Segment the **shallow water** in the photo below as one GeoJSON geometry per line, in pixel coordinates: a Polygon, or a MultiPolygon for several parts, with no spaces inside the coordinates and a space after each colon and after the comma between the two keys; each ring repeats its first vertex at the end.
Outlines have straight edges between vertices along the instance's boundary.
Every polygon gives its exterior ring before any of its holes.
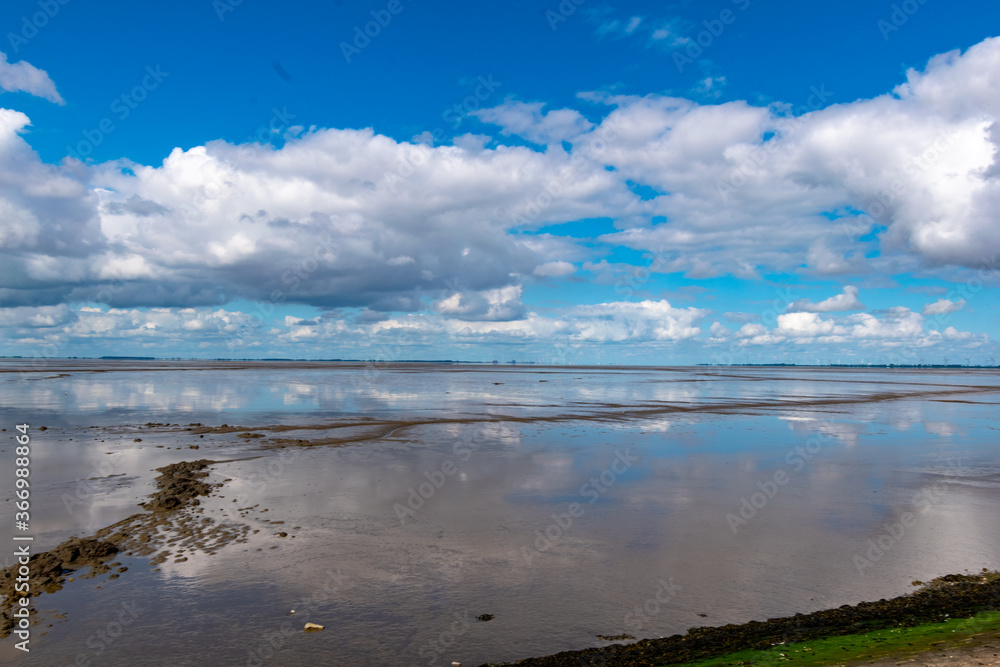
{"type": "MultiPolygon", "coordinates": [[[[940,574],[999,567],[1000,468],[997,447],[1000,375],[993,371],[766,368],[572,368],[337,364],[47,361],[44,367],[11,360],[1,365],[0,384],[0,418],[9,435],[16,422],[49,427],[34,433],[32,530],[37,551],[127,517],[152,489],[153,468],[178,460],[216,458],[211,481],[230,481],[202,506],[219,520],[246,521],[259,531],[248,544],[231,544],[212,556],[188,551],[186,563],[165,562],[156,572],[145,559],[120,559],[130,570],[118,579],[79,580],[37,602],[51,612],[35,630],[27,664],[138,664],[155,654],[153,664],[404,665],[478,664],[605,644],[596,635],[664,636],[694,627],[774,617],[898,595],[940,574]],[[181,428],[143,427],[147,422],[247,426],[269,438],[246,441],[231,433],[194,434],[181,428]],[[343,440],[339,446],[268,448],[274,438],[343,440]],[[322,633],[302,633],[305,620],[326,625],[322,633]],[[257,505],[246,517],[232,510],[257,505]]],[[[12,443],[0,445],[4,471],[12,470],[12,443]]],[[[10,639],[0,642],[0,661],[15,658],[10,639]]],[[[3,503],[0,526],[13,526],[13,509],[3,503]]],[[[12,497],[13,476],[0,479],[3,497],[12,497]]]]}

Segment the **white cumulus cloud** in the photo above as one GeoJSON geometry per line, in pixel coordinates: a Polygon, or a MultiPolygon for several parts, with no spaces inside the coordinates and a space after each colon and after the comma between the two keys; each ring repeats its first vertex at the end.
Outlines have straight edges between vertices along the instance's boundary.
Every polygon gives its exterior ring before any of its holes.
{"type": "Polygon", "coordinates": [[[958,311],[966,305],[966,302],[963,298],[956,301],[952,301],[944,298],[941,298],[934,302],[926,304],[922,310],[922,314],[926,316],[941,315],[949,314],[958,311]]]}
{"type": "Polygon", "coordinates": [[[46,72],[35,67],[26,61],[10,63],[4,53],[0,52],[0,89],[10,92],[26,92],[32,95],[43,98],[61,105],[66,104],[58,92],[55,85],[46,72]]]}
{"type": "Polygon", "coordinates": [[[818,303],[814,303],[807,299],[799,299],[788,305],[787,312],[809,312],[814,313],[837,312],[857,310],[864,310],[866,306],[858,300],[859,289],[855,286],[846,285],[841,294],[829,298],[818,303]]]}
{"type": "Polygon", "coordinates": [[[484,122],[499,125],[505,135],[517,135],[539,144],[549,144],[572,139],[590,130],[594,126],[576,110],[568,109],[555,109],[543,113],[544,104],[540,102],[530,103],[510,101],[499,106],[480,110],[472,113],[484,122]]]}

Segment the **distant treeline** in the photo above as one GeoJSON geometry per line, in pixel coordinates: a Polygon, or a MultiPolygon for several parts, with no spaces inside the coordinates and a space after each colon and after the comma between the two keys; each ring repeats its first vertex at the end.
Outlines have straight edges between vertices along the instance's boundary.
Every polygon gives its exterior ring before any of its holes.
{"type": "MultiPolygon", "coordinates": [[[[415,359],[343,359],[339,358],[321,359],[297,358],[197,358],[130,356],[102,356],[100,357],[64,357],[58,359],[73,360],[131,360],[154,361],[205,361],[228,362],[325,362],[389,364],[400,363],[494,365],[545,366],[558,366],[567,364],[547,364],[534,361],[475,361],[443,359],[439,360],[415,359]]],[[[776,363],[737,363],[729,364],[699,363],[693,365],[701,367],[781,367],[804,368],[888,368],[911,369],[998,369],[1000,365],[942,364],[888,364],[870,363],[848,364],[810,364],[776,363]]],[[[0,359],[30,359],[55,360],[56,358],[41,358],[13,355],[0,357],[0,359]]],[[[624,364],[602,364],[593,367],[616,367],[624,364]]],[[[643,367],[643,365],[628,365],[634,367],[643,367]]],[[[582,367],[589,364],[578,364],[582,367]]],[[[678,367],[685,365],[677,363],[678,367]]]]}
{"type": "Polygon", "coordinates": [[[898,368],[911,369],[944,368],[964,369],[975,368],[1000,368],[1000,366],[956,364],[882,364],[876,363],[854,364],[803,364],[781,363],[754,363],[722,364],[700,363],[697,366],[736,367],[792,367],[815,368],[898,368]]]}

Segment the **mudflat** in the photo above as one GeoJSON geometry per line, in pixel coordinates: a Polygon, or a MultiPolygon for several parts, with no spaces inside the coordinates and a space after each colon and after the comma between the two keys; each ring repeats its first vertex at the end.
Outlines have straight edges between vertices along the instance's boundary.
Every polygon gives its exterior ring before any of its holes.
{"type": "MultiPolygon", "coordinates": [[[[1000,380],[994,371],[876,369],[495,367],[467,365],[50,360],[30,363],[0,362],[0,418],[32,426],[34,449],[32,474],[36,564],[51,559],[51,580],[39,578],[33,598],[38,665],[83,660],[125,665],[154,649],[166,659],[311,665],[320,659],[346,665],[496,663],[577,650],[612,650],[759,620],[791,618],[910,594],[913,581],[997,568],[1000,479],[994,419],[1000,380]],[[142,609],[112,643],[100,638],[126,604],[142,609]],[[306,621],[326,626],[324,633],[302,633],[306,621]]],[[[13,506],[2,504],[0,521],[12,524],[13,506]]],[[[9,498],[14,480],[3,478],[0,489],[9,498]]],[[[10,656],[10,638],[0,642],[0,654],[10,656]]],[[[0,445],[4,462],[14,448],[0,445]]]]}

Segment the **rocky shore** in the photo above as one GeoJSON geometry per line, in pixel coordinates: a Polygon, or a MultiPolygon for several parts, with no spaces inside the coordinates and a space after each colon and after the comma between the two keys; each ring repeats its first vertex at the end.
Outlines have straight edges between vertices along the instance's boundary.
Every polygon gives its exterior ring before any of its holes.
{"type": "Polygon", "coordinates": [[[564,652],[544,657],[524,659],[513,663],[488,663],[480,667],[641,667],[667,665],[714,657],[746,649],[767,649],[776,644],[867,632],[874,630],[936,622],[957,618],[968,618],[982,611],[1000,609],[1000,573],[985,571],[978,574],[952,574],[940,577],[927,584],[914,582],[922,587],[913,593],[899,597],[792,616],[717,627],[694,627],[685,634],[658,639],[647,639],[631,644],[564,652]]]}

